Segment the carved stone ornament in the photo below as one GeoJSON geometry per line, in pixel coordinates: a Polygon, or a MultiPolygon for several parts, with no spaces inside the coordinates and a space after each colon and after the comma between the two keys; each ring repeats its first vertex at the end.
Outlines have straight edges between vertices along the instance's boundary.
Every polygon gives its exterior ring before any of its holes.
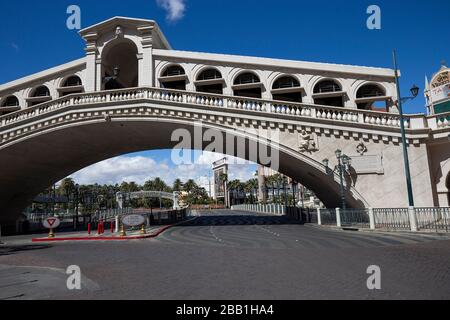
{"type": "Polygon", "coordinates": [[[362,142],[357,146],[356,150],[361,156],[365,154],[368,151],[367,148],[363,142],[362,142]]]}
{"type": "Polygon", "coordinates": [[[318,151],[318,143],[317,138],[315,135],[308,133],[304,130],[303,129],[299,135],[299,151],[303,153],[307,152],[310,153],[318,151]]]}
{"type": "Polygon", "coordinates": [[[123,30],[121,26],[117,26],[116,29],[115,33],[116,37],[116,39],[119,38],[123,38],[124,34],[123,35],[123,30]]]}

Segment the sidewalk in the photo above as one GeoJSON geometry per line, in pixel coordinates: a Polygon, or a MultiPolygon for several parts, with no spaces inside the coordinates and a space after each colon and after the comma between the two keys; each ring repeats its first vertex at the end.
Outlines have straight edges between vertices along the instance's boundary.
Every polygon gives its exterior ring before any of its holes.
{"type": "Polygon", "coordinates": [[[112,233],[106,230],[104,234],[100,235],[97,234],[97,231],[93,231],[90,236],[85,232],[65,234],[64,233],[58,234],[57,230],[55,230],[55,238],[48,238],[47,236],[39,238],[33,238],[31,242],[52,242],[75,241],[115,241],[136,240],[141,239],[154,238],[160,235],[160,234],[173,227],[194,220],[192,219],[170,225],[162,226],[154,226],[146,229],[146,234],[141,234],[139,229],[131,231],[126,231],[126,236],[120,236],[120,231],[117,233],[112,233]]]}

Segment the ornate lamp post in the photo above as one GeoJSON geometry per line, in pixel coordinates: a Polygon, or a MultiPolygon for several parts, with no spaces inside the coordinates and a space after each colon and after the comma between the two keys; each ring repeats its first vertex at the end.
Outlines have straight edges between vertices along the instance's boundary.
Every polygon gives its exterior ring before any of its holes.
{"type": "Polygon", "coordinates": [[[329,167],[329,159],[323,159],[323,164],[326,168],[328,175],[332,176],[336,171],[339,175],[340,179],[340,187],[341,205],[343,210],[346,210],[346,206],[345,189],[344,180],[345,174],[349,172],[349,170],[351,163],[351,158],[344,154],[342,152],[339,148],[335,153],[338,163],[332,171],[329,167]]]}
{"type": "Polygon", "coordinates": [[[418,87],[414,85],[411,89],[412,97],[406,97],[402,98],[400,92],[399,73],[397,63],[396,51],[394,49],[393,54],[393,58],[394,64],[396,85],[397,89],[398,101],[398,106],[400,118],[400,125],[402,138],[403,154],[405,171],[407,187],[409,206],[414,207],[414,202],[410,170],[408,151],[406,141],[406,136],[402,105],[409,100],[415,99],[418,95],[419,91],[418,87]]]}

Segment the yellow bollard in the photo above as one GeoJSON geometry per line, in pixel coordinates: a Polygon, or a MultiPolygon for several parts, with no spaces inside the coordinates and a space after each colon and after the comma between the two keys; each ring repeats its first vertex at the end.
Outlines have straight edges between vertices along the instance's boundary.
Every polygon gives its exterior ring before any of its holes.
{"type": "Polygon", "coordinates": [[[126,236],[126,232],[123,223],[121,226],[120,233],[121,238],[122,237],[126,236]]]}
{"type": "Polygon", "coordinates": [[[49,231],[48,238],[55,238],[55,235],[52,227],[49,231]]]}
{"type": "Polygon", "coordinates": [[[140,233],[141,235],[145,235],[146,234],[145,225],[143,224],[141,228],[140,233]]]}

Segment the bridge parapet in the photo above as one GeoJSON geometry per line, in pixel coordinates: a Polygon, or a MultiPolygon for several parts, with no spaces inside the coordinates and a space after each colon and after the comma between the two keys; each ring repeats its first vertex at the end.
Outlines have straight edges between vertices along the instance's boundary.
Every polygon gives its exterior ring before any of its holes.
{"type": "MultiPolygon", "coordinates": [[[[0,128],[4,130],[52,112],[59,111],[71,106],[100,105],[107,103],[130,101],[161,101],[209,107],[229,111],[231,114],[233,109],[257,113],[269,113],[278,117],[286,117],[292,119],[316,119],[322,122],[331,122],[344,126],[359,124],[365,126],[369,125],[381,130],[400,129],[400,118],[398,114],[309,104],[299,103],[289,103],[278,101],[211,94],[146,87],[138,88],[75,94],[44,103],[0,117],[0,128]]],[[[449,121],[450,115],[436,115],[427,117],[421,113],[417,115],[408,115],[404,116],[406,128],[410,130],[439,129],[450,127],[449,121]]]]}

